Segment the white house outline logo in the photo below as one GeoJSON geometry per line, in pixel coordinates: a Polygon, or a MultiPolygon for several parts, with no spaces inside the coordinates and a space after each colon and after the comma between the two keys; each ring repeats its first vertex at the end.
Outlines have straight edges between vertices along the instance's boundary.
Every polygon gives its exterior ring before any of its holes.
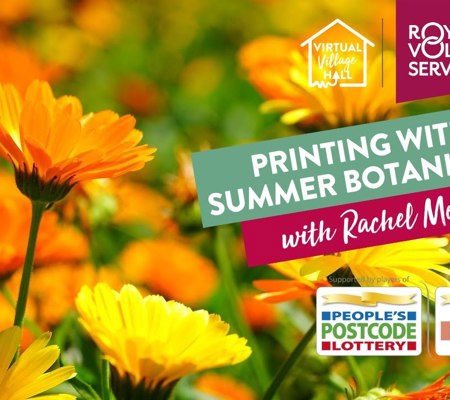
{"type": "MultiPolygon", "coordinates": [[[[367,45],[373,47],[376,45],[348,25],[343,22],[339,19],[335,19],[335,20],[310,37],[301,44],[301,48],[308,44],[308,83],[310,87],[314,87],[325,88],[331,86],[335,86],[339,83],[339,87],[363,87],[367,86],[367,45]],[[362,41],[363,47],[361,50],[363,66],[362,70],[363,72],[362,79],[355,82],[345,82],[345,79],[336,71],[331,76],[331,68],[327,78],[331,78],[328,82],[325,78],[326,72],[324,72],[324,80],[313,79],[313,51],[314,41],[337,24],[338,24],[362,41]]],[[[335,42],[334,45],[340,42],[335,42]]]]}

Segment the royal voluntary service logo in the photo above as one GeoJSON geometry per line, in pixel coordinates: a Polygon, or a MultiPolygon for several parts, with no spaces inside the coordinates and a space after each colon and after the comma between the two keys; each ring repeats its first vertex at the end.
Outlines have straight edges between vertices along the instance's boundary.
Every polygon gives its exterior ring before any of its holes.
{"type": "Polygon", "coordinates": [[[396,48],[397,60],[396,66],[397,88],[397,102],[409,101],[450,94],[450,22],[447,11],[448,5],[448,0],[397,0],[396,48]]]}
{"type": "Polygon", "coordinates": [[[419,288],[413,287],[322,287],[317,290],[317,352],[321,355],[416,355],[421,354],[421,292],[419,288]]]}
{"type": "Polygon", "coordinates": [[[441,356],[450,356],[450,287],[438,287],[435,296],[436,300],[435,307],[435,345],[436,353],[441,356]]]}
{"type": "Polygon", "coordinates": [[[337,85],[341,87],[363,87],[367,86],[367,58],[368,46],[374,47],[373,43],[351,27],[340,20],[336,19],[302,43],[301,47],[308,46],[308,82],[310,87],[315,87],[324,88],[337,85]]]}

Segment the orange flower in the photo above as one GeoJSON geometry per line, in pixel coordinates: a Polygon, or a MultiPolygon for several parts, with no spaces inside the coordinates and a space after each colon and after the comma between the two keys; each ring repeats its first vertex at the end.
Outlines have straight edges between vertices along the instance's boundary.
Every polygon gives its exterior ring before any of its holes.
{"type": "MultiPolygon", "coordinates": [[[[32,0],[11,0],[7,1],[0,1],[0,23],[13,23],[24,20],[29,16],[32,0]]],[[[0,58],[3,63],[4,59],[0,58]]]]}
{"type": "Polygon", "coordinates": [[[76,2],[73,12],[74,19],[78,26],[93,39],[96,43],[101,44],[105,41],[115,36],[120,30],[122,24],[123,14],[124,11],[120,2],[115,0],[89,0],[87,1],[80,1],[76,2]]]}
{"type": "Polygon", "coordinates": [[[217,271],[211,261],[197,253],[187,245],[171,239],[158,239],[133,242],[125,248],[121,258],[121,264],[126,278],[134,283],[147,285],[152,293],[160,294],[167,298],[191,305],[196,305],[209,297],[216,288],[218,277],[217,271]]]}
{"type": "Polygon", "coordinates": [[[197,390],[211,396],[215,399],[220,400],[256,400],[256,395],[249,387],[242,383],[237,381],[233,378],[223,375],[212,373],[205,373],[196,381],[195,386],[197,390]]]}
{"type": "Polygon", "coordinates": [[[292,66],[291,54],[299,50],[299,41],[292,39],[273,36],[265,36],[256,39],[244,46],[239,53],[239,60],[241,65],[249,74],[249,79],[261,93],[264,97],[271,98],[276,98],[281,96],[286,99],[294,101],[299,99],[298,93],[287,81],[287,77],[292,66]]]}
{"type": "Polygon", "coordinates": [[[108,283],[113,289],[120,289],[123,284],[123,280],[121,279],[117,270],[112,268],[103,268],[96,270],[94,266],[87,264],[79,266],[67,263],[65,264],[55,264],[43,267],[35,270],[30,286],[30,296],[36,305],[38,319],[36,321],[43,330],[49,329],[57,325],[66,315],[70,311],[74,309],[76,296],[83,285],[93,286],[101,281],[108,283]],[[57,286],[54,282],[58,282],[57,286]]]}
{"type": "MultiPolygon", "coordinates": [[[[448,359],[445,357],[438,357],[432,352],[424,351],[419,357],[418,364],[420,364],[422,368],[428,372],[435,371],[443,371],[448,365],[448,359]]],[[[429,345],[431,349],[435,349],[436,344],[435,339],[435,331],[431,328],[430,337],[430,343],[429,345]]]]}
{"type": "Polygon", "coordinates": [[[326,279],[322,279],[318,281],[311,281],[305,278],[300,275],[300,268],[310,259],[307,258],[301,259],[271,264],[269,266],[282,274],[290,280],[273,279],[269,280],[258,280],[253,282],[255,287],[266,292],[258,295],[255,297],[258,299],[273,303],[288,301],[296,299],[308,299],[315,294],[318,288],[324,286],[330,286],[326,279]]]}
{"type": "MultiPolygon", "coordinates": [[[[241,64],[248,74],[249,79],[256,88],[268,101],[262,105],[261,109],[264,113],[274,111],[283,113],[281,120],[287,124],[300,124],[316,130],[364,123],[392,118],[396,109],[395,94],[395,75],[385,76],[384,84],[382,88],[380,82],[382,63],[380,55],[370,60],[367,75],[367,87],[340,87],[339,85],[322,88],[316,86],[310,87],[308,83],[308,58],[305,50],[300,48],[301,40],[295,40],[269,36],[256,39],[242,48],[239,55],[241,64]]],[[[395,67],[395,56],[389,52],[384,52],[384,69],[388,70],[395,67]]],[[[313,61],[311,66],[315,70],[319,68],[318,64],[313,61]]],[[[362,68],[354,73],[362,75],[362,68]]]]}
{"type": "Polygon", "coordinates": [[[11,85],[0,85],[0,155],[11,160],[16,171],[16,180],[21,191],[33,200],[52,202],[63,198],[74,184],[80,181],[98,178],[113,177],[142,168],[146,162],[152,159],[151,155],[155,150],[145,145],[137,146],[142,137],[142,133],[135,129],[135,119],[129,115],[121,117],[111,111],[92,113],[83,116],[81,104],[77,98],[68,96],[55,98],[47,82],[34,81],[28,88],[24,97],[20,95],[17,89],[11,85]]]}
{"type": "Polygon", "coordinates": [[[192,162],[190,154],[184,150],[179,150],[176,156],[178,164],[178,174],[175,176],[171,176],[169,180],[169,190],[182,204],[194,202],[198,196],[196,186],[192,162]]]}
{"type": "Polygon", "coordinates": [[[163,94],[157,86],[148,80],[137,76],[129,76],[121,82],[118,95],[120,101],[130,111],[138,115],[149,116],[154,115],[160,112],[163,106],[164,100],[163,94]]]}
{"type": "MultiPolygon", "coordinates": [[[[31,203],[17,190],[12,176],[4,173],[0,173],[0,219],[2,223],[2,229],[0,229],[0,280],[23,266],[27,243],[27,234],[29,230],[31,218],[31,203]]],[[[88,248],[86,240],[74,227],[58,224],[58,217],[55,212],[49,211],[43,217],[36,245],[35,260],[35,265],[60,261],[73,261],[85,259],[88,254],[88,248]]]]}
{"type": "Polygon", "coordinates": [[[448,400],[450,397],[450,385],[445,385],[445,382],[450,375],[450,371],[430,385],[420,390],[420,391],[397,395],[387,395],[383,398],[389,399],[396,400],[448,400]]]}
{"type": "Polygon", "coordinates": [[[143,184],[122,180],[123,181],[111,182],[111,192],[116,199],[117,203],[117,211],[113,217],[113,221],[120,224],[133,223],[139,222],[148,226],[152,232],[161,233],[178,233],[178,227],[176,223],[172,218],[173,212],[173,205],[168,199],[158,192],[143,184]]]}
{"type": "Polygon", "coordinates": [[[16,86],[20,93],[25,93],[26,89],[33,80],[37,79],[48,80],[52,80],[56,79],[60,76],[62,71],[55,65],[43,64],[33,52],[28,48],[22,47],[13,42],[0,43],[0,83],[10,83],[16,86]]]}
{"type": "Polygon", "coordinates": [[[277,312],[273,304],[270,304],[266,302],[256,299],[254,294],[250,293],[244,293],[241,298],[241,303],[242,311],[249,326],[255,330],[266,329],[273,327],[277,322],[277,312]]]}
{"type": "Polygon", "coordinates": [[[112,223],[123,225],[136,225],[144,227],[150,232],[160,234],[167,233],[174,234],[178,233],[178,227],[173,217],[173,205],[165,196],[144,184],[122,179],[113,180],[109,179],[102,179],[82,182],[75,186],[67,198],[57,206],[66,220],[71,221],[78,220],[86,231],[97,225],[112,223]]]}
{"type": "MultiPolygon", "coordinates": [[[[97,270],[94,266],[88,263],[81,265],[70,263],[56,263],[38,268],[33,271],[33,278],[30,283],[27,311],[27,316],[32,320],[43,330],[51,329],[61,322],[68,313],[74,309],[75,299],[82,286],[87,285],[93,286],[100,282],[107,282],[112,288],[119,289],[123,286],[123,281],[117,269],[104,267],[97,270]]],[[[0,330],[12,325],[14,318],[14,309],[0,293],[0,307],[2,311],[0,321],[0,330]]],[[[18,297],[21,273],[17,271],[5,284],[14,299],[18,297]]]]}

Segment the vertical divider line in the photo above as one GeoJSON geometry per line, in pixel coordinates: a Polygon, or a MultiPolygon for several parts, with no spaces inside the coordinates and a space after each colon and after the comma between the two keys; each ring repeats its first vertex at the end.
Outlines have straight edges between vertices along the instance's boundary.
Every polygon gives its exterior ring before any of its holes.
{"type": "Polygon", "coordinates": [[[383,89],[384,85],[384,20],[382,17],[381,22],[381,65],[381,86],[383,89]]]}

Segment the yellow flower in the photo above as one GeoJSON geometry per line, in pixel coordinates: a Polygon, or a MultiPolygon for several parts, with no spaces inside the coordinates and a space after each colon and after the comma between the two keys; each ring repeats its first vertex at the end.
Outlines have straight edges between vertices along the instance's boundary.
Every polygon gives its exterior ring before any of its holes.
{"type": "Polygon", "coordinates": [[[121,117],[111,111],[92,113],[83,116],[81,104],[77,98],[69,96],[55,98],[48,82],[34,81],[27,89],[25,96],[21,96],[17,89],[10,84],[0,85],[0,155],[13,162],[16,173],[16,179],[19,189],[32,200],[40,200],[50,202],[58,200],[65,196],[73,185],[79,181],[116,176],[142,168],[146,162],[152,159],[151,155],[155,150],[145,145],[137,146],[142,137],[142,133],[135,129],[135,119],[129,115],[121,117]]]}
{"type": "MultiPolygon", "coordinates": [[[[44,331],[51,330],[56,326],[71,312],[75,309],[75,299],[82,286],[86,285],[93,286],[99,282],[107,282],[112,288],[119,289],[123,284],[123,280],[120,275],[120,270],[112,267],[102,267],[98,269],[88,263],[80,265],[73,263],[57,263],[36,268],[33,272],[33,279],[31,280],[27,302],[26,316],[33,321],[44,331]]],[[[15,309],[0,292],[0,331],[13,325],[15,309]]],[[[19,290],[22,271],[18,271],[6,281],[5,285],[12,297],[16,300],[19,290]]],[[[31,342],[34,336],[25,326],[22,335],[22,348],[26,348],[31,342]]]]}
{"type": "Polygon", "coordinates": [[[330,286],[326,279],[320,279],[316,281],[311,281],[300,275],[300,271],[303,265],[313,258],[304,258],[306,259],[294,260],[272,264],[268,265],[289,279],[266,279],[254,281],[253,283],[255,287],[266,292],[257,295],[256,299],[271,303],[275,303],[296,300],[296,299],[307,302],[315,295],[318,288],[324,286],[330,286]]]}
{"type": "MultiPolygon", "coordinates": [[[[240,52],[240,63],[247,72],[250,80],[260,93],[269,100],[261,106],[263,112],[277,111],[283,114],[281,120],[287,124],[303,124],[318,130],[364,123],[392,118],[396,109],[395,92],[395,74],[385,74],[382,87],[380,82],[382,63],[381,54],[369,60],[367,87],[349,87],[331,86],[324,88],[310,87],[308,83],[308,58],[306,50],[300,48],[301,40],[287,39],[269,36],[257,39],[244,46],[240,52]]],[[[395,69],[395,56],[387,50],[384,54],[384,71],[395,69]]],[[[312,60],[313,76],[315,70],[320,69],[316,61],[312,60]]],[[[362,68],[354,74],[362,74],[362,68]]],[[[360,63],[353,68],[362,67],[360,63]]]]}
{"type": "Polygon", "coordinates": [[[311,280],[321,280],[337,272],[330,280],[331,284],[339,283],[339,271],[345,274],[350,271],[353,277],[345,276],[346,280],[355,278],[360,285],[365,287],[376,286],[413,286],[420,287],[424,296],[434,299],[436,288],[442,286],[450,286],[449,281],[440,274],[450,275],[450,269],[442,265],[450,263],[450,253],[443,248],[449,243],[445,237],[435,238],[426,238],[353,250],[311,258],[301,266],[298,273],[311,280]]]}
{"type": "Polygon", "coordinates": [[[60,352],[59,348],[55,345],[47,346],[51,336],[51,333],[46,333],[36,340],[22,353],[17,361],[10,365],[12,361],[20,341],[20,328],[15,326],[0,332],[0,400],[25,400],[29,399],[56,400],[75,400],[77,397],[66,394],[59,394],[36,396],[57,386],[67,380],[75,376],[75,370],[73,366],[67,366],[54,369],[50,372],[46,372],[58,359],[60,352]]]}
{"type": "Polygon", "coordinates": [[[205,310],[194,311],[180,303],[173,301],[166,301],[162,296],[150,295],[143,298],[133,285],[125,285],[119,293],[113,290],[106,284],[100,283],[92,290],[86,286],[82,288],[76,300],[76,306],[81,317],[80,321],[113,367],[113,389],[118,400],[130,399],[129,394],[123,394],[132,392],[138,398],[136,392],[140,391],[141,398],[151,398],[155,393],[169,395],[175,383],[183,376],[206,369],[236,364],[243,361],[249,357],[251,350],[246,344],[246,340],[234,334],[228,334],[229,326],[216,315],[211,315],[205,310]]]}
{"type": "MultiPolygon", "coordinates": [[[[87,285],[94,285],[101,281],[106,282],[115,288],[120,288],[123,284],[117,269],[104,267],[97,269],[91,264],[77,265],[67,263],[65,264],[55,264],[36,269],[33,273],[33,278],[30,284],[29,300],[34,301],[37,309],[37,315],[34,319],[42,329],[48,329],[57,325],[74,307],[75,299],[82,286],[87,285]],[[58,281],[58,285],[54,284],[58,281]]],[[[14,293],[19,290],[10,290],[14,293]]]]}

